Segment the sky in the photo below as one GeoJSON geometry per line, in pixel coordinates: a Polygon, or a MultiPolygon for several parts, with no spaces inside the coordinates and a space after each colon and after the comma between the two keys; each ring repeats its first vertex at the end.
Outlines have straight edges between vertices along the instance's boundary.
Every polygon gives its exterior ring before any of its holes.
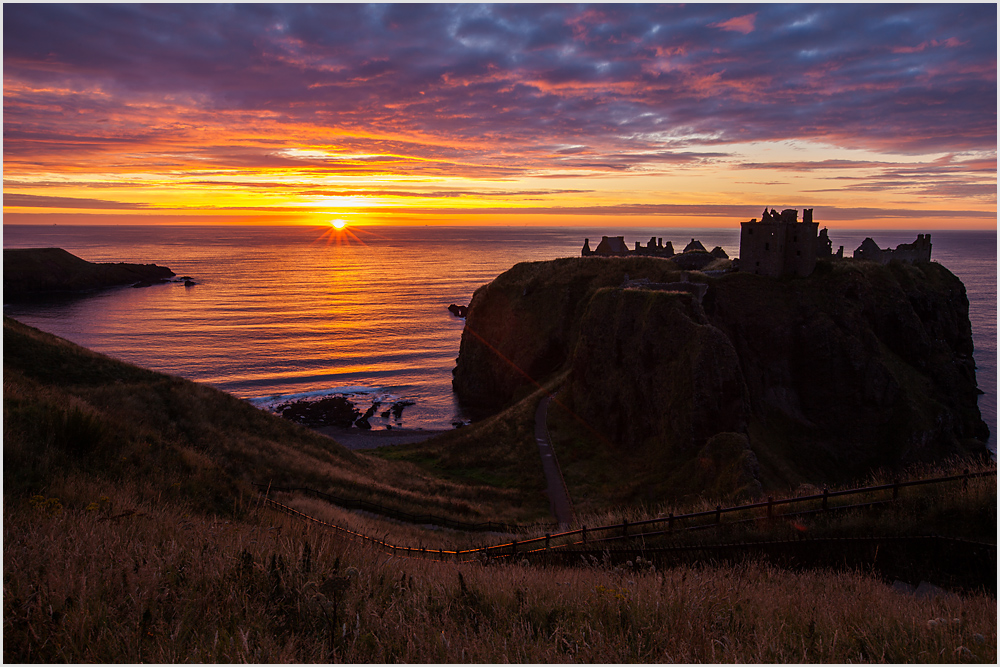
{"type": "Polygon", "coordinates": [[[183,224],[459,224],[663,227],[733,225],[771,208],[814,208],[816,222],[847,228],[997,228],[997,6],[993,4],[536,5],[287,5],[91,5],[4,4],[3,194],[5,223],[183,224]]]}

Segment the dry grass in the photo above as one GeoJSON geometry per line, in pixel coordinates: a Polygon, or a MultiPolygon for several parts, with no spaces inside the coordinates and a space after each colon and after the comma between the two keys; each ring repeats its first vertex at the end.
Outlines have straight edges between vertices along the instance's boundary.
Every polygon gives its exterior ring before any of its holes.
{"type": "Polygon", "coordinates": [[[53,488],[64,496],[59,511],[50,503],[4,502],[4,660],[16,662],[534,662],[996,662],[996,602],[993,596],[973,595],[917,600],[860,573],[784,572],[762,563],[723,567],[683,567],[661,572],[628,573],[600,567],[540,568],[518,565],[459,565],[394,558],[279,514],[250,512],[244,521],[228,521],[181,513],[169,506],[135,502],[132,488],[109,488],[72,475],[53,488]]]}

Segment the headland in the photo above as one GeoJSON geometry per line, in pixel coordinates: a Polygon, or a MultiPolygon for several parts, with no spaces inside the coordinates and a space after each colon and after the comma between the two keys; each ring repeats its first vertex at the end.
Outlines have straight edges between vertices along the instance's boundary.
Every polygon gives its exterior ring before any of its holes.
{"type": "Polygon", "coordinates": [[[68,294],[126,285],[144,286],[167,281],[177,275],[168,268],[150,264],[108,263],[91,263],[59,248],[34,248],[30,249],[3,249],[4,297],[6,301],[25,300],[57,294],[68,294]]]}
{"type": "Polygon", "coordinates": [[[891,251],[867,239],[851,259],[832,251],[828,230],[819,231],[810,208],[800,223],[796,210],[766,211],[763,218],[742,223],[740,258],[730,259],[708,252],[694,238],[680,254],[655,237],[631,251],[620,237],[604,237],[593,253],[586,242],[581,257],[519,264],[476,292],[469,307],[453,384],[462,403],[487,414],[511,405],[536,387],[561,376],[560,399],[602,446],[637,462],[632,483],[649,500],[707,491],[760,496],[766,489],[863,477],[874,471],[968,455],[986,456],[989,431],[979,413],[967,295],[960,279],[930,258],[930,234],[891,251]]]}

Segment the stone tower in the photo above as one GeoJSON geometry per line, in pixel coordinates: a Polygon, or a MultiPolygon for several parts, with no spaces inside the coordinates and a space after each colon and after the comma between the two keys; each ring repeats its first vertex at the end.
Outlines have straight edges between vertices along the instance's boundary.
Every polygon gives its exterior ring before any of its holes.
{"type": "Polygon", "coordinates": [[[760,223],[755,219],[741,223],[740,262],[740,271],[773,277],[794,276],[804,277],[810,275],[814,269],[817,255],[817,234],[818,224],[812,221],[813,209],[805,209],[802,223],[798,221],[798,210],[789,208],[779,213],[765,208],[760,223]]]}

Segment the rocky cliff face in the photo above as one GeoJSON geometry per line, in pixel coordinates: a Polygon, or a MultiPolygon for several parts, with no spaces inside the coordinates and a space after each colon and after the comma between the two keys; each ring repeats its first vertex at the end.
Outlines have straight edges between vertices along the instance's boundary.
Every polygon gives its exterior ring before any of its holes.
{"type": "Polygon", "coordinates": [[[734,272],[714,279],[695,272],[691,279],[709,284],[702,304],[692,294],[621,287],[624,275],[666,283],[681,276],[669,260],[652,259],[641,265],[619,259],[581,258],[517,266],[477,292],[469,310],[453,385],[461,400],[494,411],[513,401],[520,391],[559,372],[568,372],[562,395],[610,446],[648,452],[652,465],[679,466],[702,455],[715,436],[750,444],[749,469],[759,465],[760,480],[774,484],[840,479],[861,475],[876,466],[895,466],[962,453],[984,452],[988,431],[979,413],[965,286],[945,268],[935,263],[878,265],[850,260],[822,263],[810,279],[780,280],[734,272]]]}
{"type": "Polygon", "coordinates": [[[642,275],[665,281],[679,279],[680,272],[673,264],[652,258],[622,258],[612,262],[597,258],[573,258],[518,264],[492,282],[477,290],[469,306],[453,383],[456,392],[466,406],[488,412],[494,412],[511,403],[518,392],[534,389],[536,381],[545,379],[565,365],[575,341],[581,317],[594,291],[602,287],[620,285],[627,275],[642,275]]]}

